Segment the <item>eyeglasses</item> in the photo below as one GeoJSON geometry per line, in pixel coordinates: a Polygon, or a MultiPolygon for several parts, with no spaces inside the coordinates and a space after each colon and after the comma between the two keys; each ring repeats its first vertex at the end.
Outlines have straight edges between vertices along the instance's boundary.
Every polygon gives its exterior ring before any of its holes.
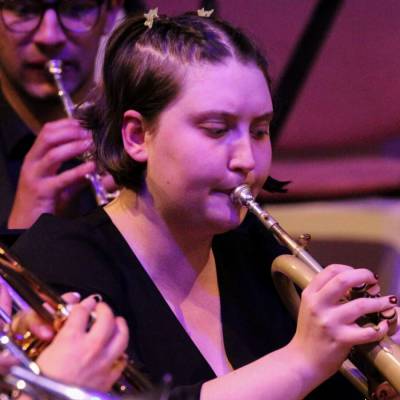
{"type": "Polygon", "coordinates": [[[45,11],[50,8],[56,11],[59,24],[64,30],[76,33],[90,32],[98,22],[101,12],[101,8],[105,0],[61,0],[57,1],[13,0],[0,0],[0,15],[5,27],[9,30],[18,33],[29,33],[35,31],[41,24],[45,11]]]}

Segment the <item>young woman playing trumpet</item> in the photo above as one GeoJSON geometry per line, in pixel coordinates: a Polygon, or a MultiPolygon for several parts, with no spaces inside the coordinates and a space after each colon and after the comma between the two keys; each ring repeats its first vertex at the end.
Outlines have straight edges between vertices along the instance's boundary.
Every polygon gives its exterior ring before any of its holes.
{"type": "Polygon", "coordinates": [[[98,160],[123,188],[119,197],[102,209],[73,222],[46,215],[15,245],[15,250],[24,263],[59,290],[76,290],[84,294],[101,293],[115,311],[126,318],[131,336],[129,352],[155,382],[168,372],[173,376],[174,388],[171,399],[301,399],[308,395],[325,399],[336,398],[339,386],[345,387],[347,398],[358,398],[343,382],[318,387],[336,372],[354,345],[379,341],[389,329],[386,320],[373,327],[361,327],[355,322],[361,315],[392,309],[397,301],[395,296],[364,298],[345,303],[341,301],[351,288],[366,284],[377,288],[377,277],[368,269],[337,265],[326,267],[303,292],[297,328],[285,310],[271,280],[269,268],[273,259],[283,251],[258,222],[246,216],[246,211],[231,201],[231,192],[245,182],[256,196],[269,176],[271,154],[269,127],[273,112],[266,59],[244,34],[224,21],[197,15],[159,18],[154,10],[145,17],[129,18],[111,35],[106,51],[102,85],[93,107],[85,112],[84,124],[93,131],[98,160]]]}

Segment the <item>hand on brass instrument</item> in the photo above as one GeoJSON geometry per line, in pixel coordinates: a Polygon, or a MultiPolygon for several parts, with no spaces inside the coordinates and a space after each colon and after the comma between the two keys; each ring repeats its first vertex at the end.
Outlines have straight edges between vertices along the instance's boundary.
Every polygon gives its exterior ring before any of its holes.
{"type": "Polygon", "coordinates": [[[22,166],[14,203],[8,222],[8,228],[29,228],[42,213],[55,213],[61,197],[64,201],[75,194],[76,190],[80,189],[85,182],[85,176],[95,170],[94,162],[86,162],[65,171],[59,171],[62,164],[68,160],[75,158],[81,155],[91,147],[92,143],[91,135],[79,125],[77,120],[69,118],[45,124],[27,155],[22,166]]]}
{"type": "Polygon", "coordinates": [[[72,307],[71,313],[65,323],[52,342],[39,357],[37,361],[43,373],[51,378],[60,380],[67,383],[83,386],[94,389],[107,391],[119,377],[125,365],[125,358],[122,356],[127,346],[128,340],[128,328],[123,318],[114,316],[110,308],[103,302],[97,303],[92,300],[85,300],[79,304],[72,307]],[[92,310],[96,315],[96,319],[87,331],[88,323],[92,310]]]}
{"type": "MultiPolygon", "coordinates": [[[[27,331],[31,332],[34,336],[44,341],[50,341],[53,337],[55,333],[53,327],[47,324],[33,309],[25,311],[21,311],[14,315],[12,321],[12,330],[14,334],[22,334],[27,331]]],[[[81,298],[79,293],[73,292],[69,292],[62,295],[63,300],[72,305],[79,303],[81,298]]],[[[91,296],[83,301],[85,302],[93,302],[93,296],[91,296]]],[[[48,308],[50,308],[45,304],[43,305],[48,308]]]]}
{"type": "Polygon", "coordinates": [[[342,265],[331,265],[317,275],[303,292],[299,314],[297,330],[291,344],[298,349],[305,362],[314,372],[320,373],[322,379],[327,378],[338,369],[347,356],[351,348],[355,345],[378,341],[388,332],[388,323],[385,319],[374,325],[362,327],[355,322],[366,314],[377,313],[394,308],[397,301],[396,296],[372,297],[361,297],[351,301],[343,301],[350,289],[364,284],[371,285],[378,285],[377,279],[372,272],[366,269],[355,269],[342,265]]]}

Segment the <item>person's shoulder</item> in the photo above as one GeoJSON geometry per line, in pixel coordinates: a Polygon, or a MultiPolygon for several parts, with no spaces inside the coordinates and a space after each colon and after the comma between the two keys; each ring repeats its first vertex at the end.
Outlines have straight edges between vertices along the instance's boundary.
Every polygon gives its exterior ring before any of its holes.
{"type": "Polygon", "coordinates": [[[110,249],[107,245],[107,233],[103,233],[111,222],[105,212],[99,209],[86,216],[73,219],[68,219],[46,214],[41,216],[36,223],[21,236],[11,248],[12,252],[26,265],[31,269],[39,272],[43,270],[47,273],[65,268],[69,271],[78,270],[85,265],[91,265],[91,270],[103,267],[105,253],[110,249]]]}
{"type": "Polygon", "coordinates": [[[21,236],[14,246],[15,249],[18,249],[26,243],[42,243],[48,241],[54,243],[63,240],[74,240],[79,241],[84,238],[91,239],[95,237],[96,232],[102,228],[102,226],[109,224],[110,221],[105,212],[99,209],[85,216],[73,219],[47,214],[43,214],[31,228],[27,230],[21,236]]]}
{"type": "Polygon", "coordinates": [[[71,220],[49,215],[41,216],[34,226],[24,233],[11,248],[11,252],[19,259],[22,265],[59,292],[72,291],[77,291],[84,295],[92,293],[99,293],[114,306],[119,303],[121,274],[114,259],[119,250],[120,241],[112,239],[115,234],[115,229],[106,213],[102,210],[98,209],[86,216],[71,220]]]}

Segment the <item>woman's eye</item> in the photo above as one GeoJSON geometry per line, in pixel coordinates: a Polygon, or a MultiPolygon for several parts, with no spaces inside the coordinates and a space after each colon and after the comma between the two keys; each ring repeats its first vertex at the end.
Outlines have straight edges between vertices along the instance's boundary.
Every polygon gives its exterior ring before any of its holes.
{"type": "Polygon", "coordinates": [[[261,139],[267,136],[269,136],[269,127],[267,124],[266,126],[258,127],[253,128],[251,131],[252,136],[256,138],[257,139],[261,139]]]}
{"type": "Polygon", "coordinates": [[[204,125],[200,127],[209,135],[213,137],[220,137],[224,135],[228,132],[229,128],[227,126],[215,125],[204,125]]]}

